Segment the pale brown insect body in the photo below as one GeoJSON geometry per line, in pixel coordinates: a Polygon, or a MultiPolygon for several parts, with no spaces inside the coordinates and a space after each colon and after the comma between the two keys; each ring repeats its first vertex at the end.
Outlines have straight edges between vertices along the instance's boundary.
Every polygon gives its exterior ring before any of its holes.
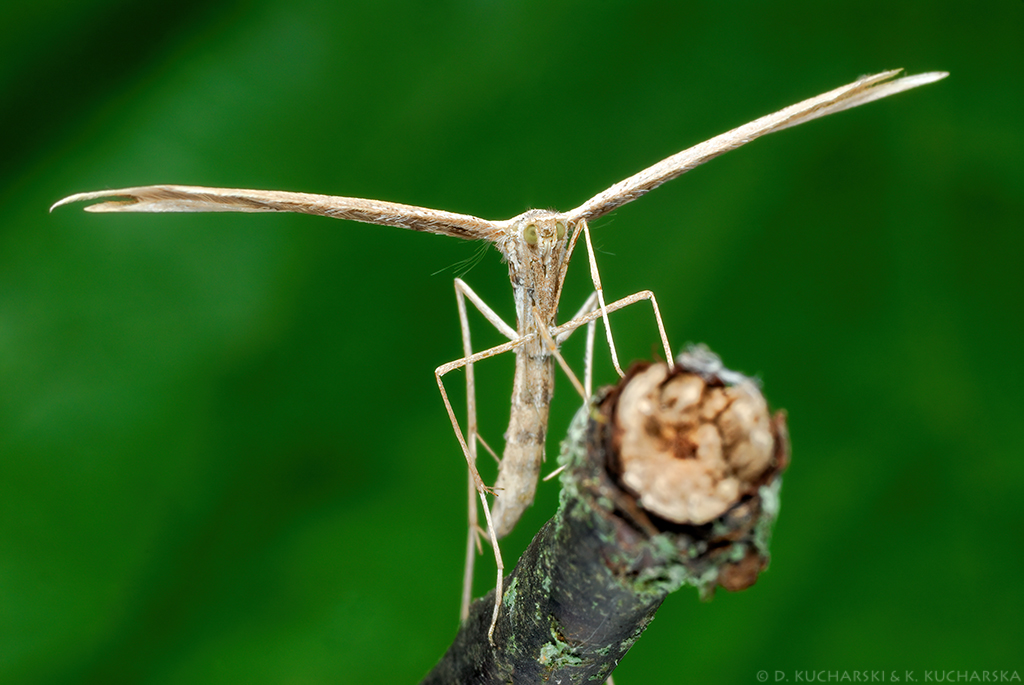
{"type": "Polygon", "coordinates": [[[499,475],[494,487],[499,492],[491,511],[497,536],[502,538],[511,531],[526,508],[532,504],[544,455],[550,405],[554,382],[553,359],[542,338],[536,335],[538,324],[547,329],[553,328],[570,252],[568,227],[561,215],[541,210],[530,210],[513,223],[519,237],[497,242],[496,246],[507,258],[515,303],[518,335],[531,340],[515,350],[516,360],[509,425],[505,437],[506,443],[499,475]]]}

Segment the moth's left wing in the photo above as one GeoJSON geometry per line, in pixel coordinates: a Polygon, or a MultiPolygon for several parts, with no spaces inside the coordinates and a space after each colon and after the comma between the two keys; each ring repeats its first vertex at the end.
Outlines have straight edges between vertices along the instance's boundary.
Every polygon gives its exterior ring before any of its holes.
{"type": "Polygon", "coordinates": [[[50,209],[74,202],[103,199],[107,201],[84,207],[89,212],[295,212],[397,227],[468,239],[495,240],[496,223],[477,217],[421,207],[375,200],[292,192],[168,185],[148,186],[75,194],[58,201],[50,209]]]}

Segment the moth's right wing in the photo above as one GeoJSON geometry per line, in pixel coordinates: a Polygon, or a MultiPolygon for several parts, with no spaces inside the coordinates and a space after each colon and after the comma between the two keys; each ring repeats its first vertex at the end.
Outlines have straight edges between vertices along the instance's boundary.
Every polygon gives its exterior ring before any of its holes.
{"type": "Polygon", "coordinates": [[[375,200],[292,192],[168,185],[148,186],[81,193],[69,196],[55,203],[50,210],[74,202],[113,198],[104,202],[86,206],[84,210],[92,212],[295,212],[390,226],[468,239],[495,240],[498,223],[472,216],[414,206],[375,200]]]}
{"type": "Polygon", "coordinates": [[[764,135],[800,124],[945,78],[947,72],[930,72],[889,80],[899,73],[898,69],[860,78],[854,82],[767,115],[673,155],[610,187],[566,215],[573,221],[584,219],[590,221],[634,200],[662,184],[724,153],[746,144],[764,135]]]}

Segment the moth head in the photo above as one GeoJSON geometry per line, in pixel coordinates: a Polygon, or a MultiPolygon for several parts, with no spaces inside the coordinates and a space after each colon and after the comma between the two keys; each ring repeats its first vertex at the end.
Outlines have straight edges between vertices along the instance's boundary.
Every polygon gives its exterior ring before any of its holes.
{"type": "Polygon", "coordinates": [[[572,247],[575,227],[564,214],[549,210],[530,210],[508,221],[505,227],[503,237],[495,244],[508,262],[513,284],[553,293],[559,292],[572,247]]]}
{"type": "Polygon", "coordinates": [[[562,214],[547,210],[530,210],[513,220],[512,234],[509,238],[519,245],[527,258],[530,253],[539,257],[565,248],[567,240],[571,234],[569,223],[562,214]]]}

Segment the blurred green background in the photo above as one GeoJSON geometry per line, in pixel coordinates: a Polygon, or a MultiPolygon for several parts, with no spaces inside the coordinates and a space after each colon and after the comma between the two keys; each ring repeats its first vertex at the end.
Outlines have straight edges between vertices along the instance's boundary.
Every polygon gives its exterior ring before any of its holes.
{"type": "MultiPolygon", "coordinates": [[[[47,214],[49,204],[72,192],[159,182],[271,188],[377,198],[503,219],[535,206],[567,209],[652,162],[758,116],[882,69],[949,70],[946,81],[768,137],[667,185],[593,225],[606,292],[614,299],[647,287],[657,292],[673,345],[705,341],[733,368],[761,376],[772,405],[789,410],[794,450],[770,569],[751,590],[700,604],[691,589],[674,594],[616,673],[617,682],[757,682],[757,672],[882,670],[887,674],[1004,669],[1021,677],[1024,543],[1024,366],[1020,358],[1024,316],[1024,3],[828,3],[528,2],[317,2],[313,0],[157,3],[44,1],[3,5],[0,71],[3,135],[0,252],[0,683],[413,683],[440,657],[456,631],[465,519],[465,469],[431,373],[461,351],[451,279],[479,245],[389,228],[289,215],[89,215],[74,207],[47,214]]],[[[512,359],[479,365],[482,432],[498,445],[507,420],[512,359]]],[[[505,268],[493,249],[464,278],[507,319],[513,310],[505,268]]],[[[650,357],[658,342],[648,308],[614,317],[623,360],[650,357]]],[[[509,566],[556,505],[558,485],[549,482],[504,549],[509,566]]],[[[579,402],[562,376],[553,409],[550,455],[579,402]]],[[[567,317],[589,293],[586,262],[575,260],[562,302],[567,317]]],[[[476,594],[490,588],[493,561],[479,562],[476,594]]],[[[500,342],[477,317],[476,344],[500,342]]],[[[569,341],[565,355],[578,364],[582,341],[569,341]]],[[[598,378],[613,380],[604,356],[598,378]]]]}

